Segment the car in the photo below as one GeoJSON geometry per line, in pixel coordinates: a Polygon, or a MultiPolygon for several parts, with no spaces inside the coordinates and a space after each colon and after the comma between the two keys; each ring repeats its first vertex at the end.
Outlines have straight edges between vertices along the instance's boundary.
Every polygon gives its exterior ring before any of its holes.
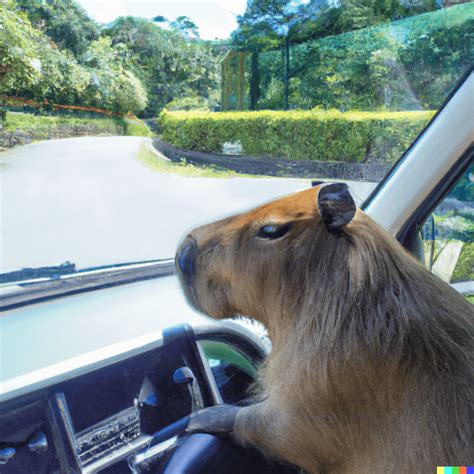
{"type": "MultiPolygon", "coordinates": [[[[2,283],[1,320],[2,354],[0,430],[0,470],[5,473],[46,472],[120,473],[125,472],[297,472],[296,468],[268,461],[256,451],[237,447],[229,440],[206,434],[185,435],[186,421],[195,410],[222,404],[250,404],[248,388],[255,382],[259,365],[263,363],[271,345],[262,328],[249,322],[211,321],[186,305],[177,281],[172,259],[76,271],[69,266],[25,271],[15,281],[2,283]],[[170,319],[175,323],[172,327],[165,327],[170,319]]],[[[446,227],[442,228],[444,214],[451,216],[455,204],[472,218],[473,155],[472,105],[474,97],[474,73],[472,68],[462,79],[430,122],[361,207],[420,260],[430,265],[437,239],[446,240],[446,227]],[[459,199],[459,188],[467,183],[470,191],[465,202],[459,199]]],[[[474,295],[474,281],[452,284],[466,295],[474,295]]]]}

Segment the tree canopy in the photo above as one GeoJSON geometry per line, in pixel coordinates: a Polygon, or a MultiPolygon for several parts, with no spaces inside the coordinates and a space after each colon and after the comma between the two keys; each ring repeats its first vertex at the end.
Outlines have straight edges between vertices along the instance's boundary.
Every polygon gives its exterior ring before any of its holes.
{"type": "Polygon", "coordinates": [[[75,0],[6,0],[0,4],[0,93],[42,101],[46,100],[67,105],[87,105],[122,112],[130,111],[153,117],[169,102],[186,97],[194,97],[207,101],[211,107],[218,103],[220,76],[219,61],[225,47],[200,40],[198,28],[190,18],[183,15],[168,23],[169,29],[161,28],[157,22],[168,21],[163,17],[157,17],[156,21],[133,17],[120,17],[109,25],[103,26],[96,24],[75,0]]]}
{"type": "Polygon", "coordinates": [[[436,6],[436,0],[408,0],[403,2],[399,0],[340,0],[336,1],[320,0],[248,0],[245,13],[238,17],[238,29],[232,34],[233,44],[235,48],[259,51],[281,48],[287,35],[291,38],[293,43],[300,43],[312,39],[368,27],[383,23],[434,10],[436,6]]]}

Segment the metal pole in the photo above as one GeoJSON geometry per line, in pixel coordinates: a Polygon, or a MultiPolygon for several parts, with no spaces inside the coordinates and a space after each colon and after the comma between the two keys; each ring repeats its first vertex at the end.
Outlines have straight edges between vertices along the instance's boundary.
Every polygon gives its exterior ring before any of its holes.
{"type": "Polygon", "coordinates": [[[284,109],[287,110],[289,109],[289,85],[290,63],[290,38],[288,32],[285,38],[285,63],[284,86],[284,109]]]}

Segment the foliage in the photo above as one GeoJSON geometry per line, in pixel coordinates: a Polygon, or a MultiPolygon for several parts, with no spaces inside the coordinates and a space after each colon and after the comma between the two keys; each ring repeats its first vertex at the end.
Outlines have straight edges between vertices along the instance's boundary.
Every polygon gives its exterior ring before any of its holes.
{"type": "Polygon", "coordinates": [[[74,136],[79,131],[91,135],[97,134],[114,135],[125,135],[151,137],[152,134],[146,125],[138,119],[134,118],[115,118],[109,117],[105,118],[82,118],[59,116],[46,116],[18,113],[7,112],[4,127],[4,131],[8,132],[18,130],[31,134],[37,139],[46,139],[54,135],[59,129],[68,129],[70,132],[70,136],[74,136]]]}
{"type": "Polygon", "coordinates": [[[307,1],[295,0],[248,0],[245,13],[237,18],[239,26],[232,36],[234,47],[244,49],[258,51],[265,51],[283,46],[285,37],[289,37],[293,43],[300,43],[308,40],[341,33],[371,26],[434,10],[436,6],[436,0],[419,0],[415,2],[395,0],[341,0],[335,1],[311,0],[307,1]]]}
{"type": "Polygon", "coordinates": [[[74,135],[73,129],[88,127],[90,128],[90,134],[95,134],[122,135],[124,129],[122,120],[115,118],[105,118],[95,119],[75,118],[56,116],[45,116],[7,112],[4,131],[11,131],[20,130],[23,132],[33,135],[35,139],[47,139],[61,128],[68,127],[71,131],[71,136],[74,135]]]}
{"type": "Polygon", "coordinates": [[[0,93],[4,93],[15,88],[30,87],[37,83],[41,76],[40,72],[36,65],[38,60],[37,57],[35,44],[39,35],[32,27],[28,20],[22,15],[16,14],[11,11],[11,5],[5,5],[0,3],[0,93]]]}
{"type": "Polygon", "coordinates": [[[189,177],[212,178],[250,177],[254,177],[251,175],[243,174],[230,170],[220,168],[216,166],[197,166],[187,162],[183,159],[181,162],[177,163],[171,161],[151,148],[149,144],[144,143],[140,148],[137,158],[152,169],[160,173],[166,173],[189,177]]]}
{"type": "Polygon", "coordinates": [[[447,212],[434,214],[434,218],[436,223],[436,238],[443,240],[458,240],[466,242],[474,242],[474,215],[473,211],[469,212],[468,210],[461,211],[457,210],[452,210],[447,212]]]}
{"type": "Polygon", "coordinates": [[[144,116],[154,116],[167,102],[184,97],[200,96],[209,101],[213,109],[216,105],[220,81],[219,61],[225,47],[198,40],[197,28],[188,17],[178,17],[171,25],[171,31],[164,30],[148,20],[131,17],[121,17],[100,33],[97,26],[85,13],[75,0],[12,0],[0,5],[0,93],[31,99],[69,105],[82,105],[102,108],[121,113],[145,111],[144,116]]]}
{"type": "Polygon", "coordinates": [[[23,14],[14,12],[11,4],[6,6],[0,6],[0,92],[35,100],[70,105],[78,104],[98,107],[122,113],[141,111],[147,104],[147,94],[140,81],[131,71],[126,69],[123,59],[124,52],[122,47],[112,48],[110,38],[102,38],[88,43],[87,48],[77,59],[69,49],[60,50],[44,33],[34,29],[23,14]]]}
{"type": "Polygon", "coordinates": [[[220,82],[219,67],[219,62],[221,55],[221,48],[217,48],[208,42],[194,40],[190,41],[180,32],[164,30],[147,20],[134,17],[119,17],[104,33],[110,37],[114,48],[122,47],[124,54],[128,54],[127,63],[144,84],[149,96],[149,104],[143,115],[148,116],[156,115],[167,103],[177,98],[192,96],[197,96],[209,98],[218,87],[220,82]]]}
{"type": "Polygon", "coordinates": [[[459,180],[449,194],[449,198],[454,198],[463,201],[474,202],[474,165],[471,165],[467,171],[459,180]]]}
{"type": "Polygon", "coordinates": [[[358,162],[369,161],[394,162],[409,145],[432,116],[433,112],[350,112],[342,113],[336,110],[324,111],[298,111],[282,112],[272,111],[250,112],[171,112],[164,110],[159,117],[163,140],[185,149],[213,152],[221,152],[224,143],[238,141],[242,144],[244,153],[255,155],[275,155],[301,160],[358,162]]]}
{"type": "Polygon", "coordinates": [[[131,72],[125,69],[120,59],[121,49],[112,47],[110,38],[102,37],[91,43],[88,49],[81,58],[84,65],[88,67],[91,75],[91,79],[86,91],[86,96],[89,97],[89,105],[102,107],[119,112],[141,111],[147,106],[147,95],[143,86],[137,77],[131,72]]]}
{"type": "Polygon", "coordinates": [[[124,134],[130,136],[135,136],[152,137],[153,134],[146,124],[141,120],[135,117],[131,118],[127,117],[123,117],[124,134]]]}
{"type": "Polygon", "coordinates": [[[437,6],[437,2],[433,0],[407,1],[403,2],[399,0],[384,0],[380,1],[366,0],[341,0],[336,7],[325,8],[322,13],[321,17],[317,19],[316,26],[325,25],[325,32],[329,29],[331,34],[338,34],[380,24],[388,21],[392,21],[419,14],[435,10],[437,6]]]}
{"type": "Polygon", "coordinates": [[[210,104],[208,99],[203,97],[193,96],[195,97],[184,97],[176,99],[168,103],[165,108],[170,111],[177,111],[181,110],[186,111],[194,110],[201,111],[210,111],[210,104]]]}
{"type": "Polygon", "coordinates": [[[187,39],[199,39],[199,29],[195,23],[187,16],[178,16],[174,21],[170,22],[170,27],[174,30],[181,34],[187,39]]]}
{"type": "Polygon", "coordinates": [[[17,10],[24,11],[35,28],[45,33],[61,49],[67,49],[77,56],[85,52],[91,42],[99,38],[99,30],[95,22],[90,19],[82,7],[75,0],[16,0],[15,5],[17,10]]]}
{"type": "MultiPolygon", "coordinates": [[[[472,47],[474,24],[474,3],[467,3],[378,26],[310,41],[291,47],[290,108],[311,108],[318,106],[325,108],[376,110],[382,108],[393,110],[413,110],[438,108],[458,79],[474,61],[474,51],[472,47]]],[[[261,53],[259,66],[261,99],[258,108],[283,108],[283,66],[282,51],[276,50],[261,53]],[[275,90],[281,90],[280,96],[275,94],[275,90]]]]}
{"type": "Polygon", "coordinates": [[[467,281],[474,281],[474,243],[470,243],[466,242],[464,244],[455,269],[451,279],[452,283],[467,281]]]}

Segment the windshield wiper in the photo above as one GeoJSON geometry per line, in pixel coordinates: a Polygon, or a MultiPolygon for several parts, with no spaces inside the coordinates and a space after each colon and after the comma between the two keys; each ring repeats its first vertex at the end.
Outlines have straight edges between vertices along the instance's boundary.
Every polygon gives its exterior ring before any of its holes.
{"type": "Polygon", "coordinates": [[[0,284],[11,283],[20,283],[32,280],[43,279],[56,280],[62,277],[77,274],[77,275],[104,270],[118,270],[128,267],[141,266],[151,264],[169,263],[172,259],[154,259],[152,260],[138,261],[119,263],[90,267],[78,270],[75,263],[66,261],[59,265],[53,266],[48,266],[33,268],[26,268],[0,273],[0,284]]]}
{"type": "Polygon", "coordinates": [[[47,278],[50,279],[57,279],[64,275],[69,275],[77,272],[75,264],[67,261],[59,265],[53,266],[47,266],[35,268],[25,268],[0,274],[0,284],[35,279],[47,278]]]}
{"type": "MultiPolygon", "coordinates": [[[[175,271],[174,259],[165,259],[115,264],[78,270],[70,262],[54,267],[43,267],[35,269],[25,269],[10,273],[10,277],[0,288],[0,311],[15,308],[23,305],[58,297],[120,285],[173,275],[175,271]]],[[[3,274],[2,278],[9,274],[3,274]]]]}

